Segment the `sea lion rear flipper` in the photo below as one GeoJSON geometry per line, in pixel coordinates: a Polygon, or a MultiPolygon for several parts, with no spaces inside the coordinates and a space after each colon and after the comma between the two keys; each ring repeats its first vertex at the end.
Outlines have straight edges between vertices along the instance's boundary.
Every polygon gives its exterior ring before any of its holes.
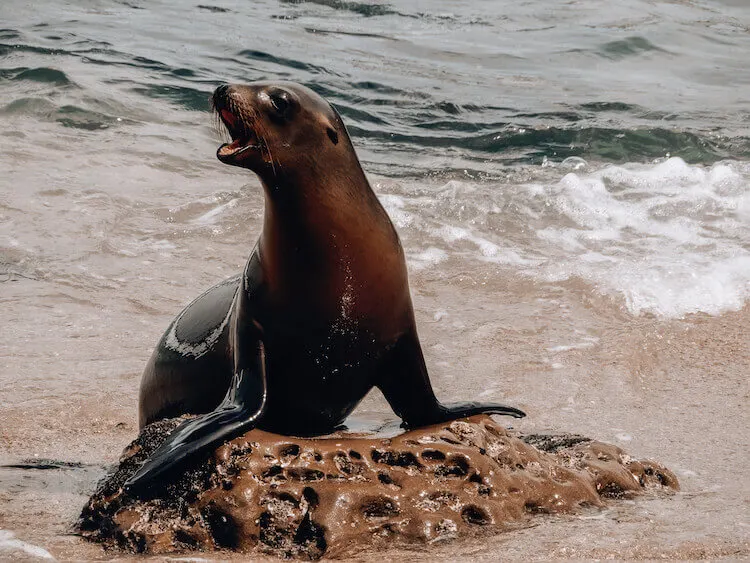
{"type": "Polygon", "coordinates": [[[381,390],[389,404],[407,427],[418,427],[466,417],[482,413],[507,415],[519,418],[524,417],[525,413],[515,408],[493,403],[480,403],[474,402],[441,404],[435,396],[429,378],[416,331],[412,330],[400,338],[391,350],[381,369],[377,386],[381,390]]]}
{"type": "Polygon", "coordinates": [[[138,496],[157,480],[177,468],[187,460],[245,432],[255,427],[265,407],[267,390],[266,385],[264,346],[262,340],[258,339],[254,357],[253,365],[235,372],[231,385],[222,403],[213,411],[184,422],[169,435],[166,440],[124,484],[124,489],[129,495],[138,496]]]}

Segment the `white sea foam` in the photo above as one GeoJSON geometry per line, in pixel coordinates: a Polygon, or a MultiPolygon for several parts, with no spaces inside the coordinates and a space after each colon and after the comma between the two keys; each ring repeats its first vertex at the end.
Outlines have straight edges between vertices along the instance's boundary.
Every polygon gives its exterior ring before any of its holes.
{"type": "Polygon", "coordinates": [[[446,251],[442,249],[434,247],[430,247],[418,252],[410,252],[407,257],[410,265],[413,269],[418,270],[433,266],[447,259],[448,255],[446,251]]]}
{"type": "Polygon", "coordinates": [[[430,255],[419,251],[408,254],[411,267],[418,269],[432,266],[452,255],[492,263],[544,281],[555,282],[577,277],[591,284],[594,290],[621,300],[632,314],[648,313],[666,317],[678,317],[697,312],[713,314],[740,309],[750,297],[750,163],[724,162],[708,167],[687,164],[677,157],[648,165],[606,166],[594,171],[589,165],[564,174],[563,167],[543,169],[544,181],[515,184],[466,183],[453,181],[434,191],[430,197],[388,196],[382,198],[402,231],[420,231],[430,255]],[[556,171],[564,175],[549,179],[556,171]]]}
{"type": "Polygon", "coordinates": [[[54,560],[54,558],[49,552],[42,548],[17,539],[14,533],[7,530],[0,530],[0,554],[4,553],[11,554],[15,553],[14,557],[21,557],[22,553],[24,559],[31,557],[42,559],[47,559],[54,560]]]}
{"type": "Polygon", "coordinates": [[[441,238],[450,245],[459,241],[465,241],[474,245],[479,252],[479,258],[484,261],[501,264],[528,265],[535,264],[534,260],[524,258],[517,252],[511,248],[501,246],[484,237],[478,235],[467,229],[453,226],[443,226],[433,231],[433,233],[441,238]]]}
{"type": "Polygon", "coordinates": [[[750,201],[750,179],[737,166],[718,164],[708,169],[687,164],[679,158],[672,158],[652,167],[608,167],[588,175],[568,174],[558,182],[544,187],[545,195],[559,214],[557,224],[539,229],[536,234],[547,246],[546,252],[557,256],[531,273],[550,280],[559,280],[577,276],[591,282],[602,292],[621,295],[632,313],[648,312],[669,317],[676,317],[695,312],[718,314],[725,310],[739,309],[750,296],[750,228],[748,213],[750,201]]]}
{"type": "Polygon", "coordinates": [[[233,208],[237,207],[239,200],[238,198],[234,198],[208,211],[192,221],[195,224],[205,225],[215,223],[217,218],[227,210],[233,208]]]}
{"type": "Polygon", "coordinates": [[[595,337],[585,337],[582,342],[575,343],[571,344],[557,345],[553,346],[547,348],[547,351],[553,354],[557,353],[568,352],[568,351],[581,349],[590,348],[594,346],[598,343],[599,339],[595,337]]]}
{"type": "Polygon", "coordinates": [[[394,224],[399,228],[405,228],[411,226],[414,220],[414,216],[409,212],[405,210],[405,202],[403,198],[390,194],[385,194],[378,197],[381,203],[388,213],[394,224]]]}

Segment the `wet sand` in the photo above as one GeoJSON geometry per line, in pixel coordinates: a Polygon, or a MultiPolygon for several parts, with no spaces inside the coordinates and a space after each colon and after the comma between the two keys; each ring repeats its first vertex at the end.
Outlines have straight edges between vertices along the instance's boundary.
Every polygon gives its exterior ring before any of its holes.
{"type": "MultiPolygon", "coordinates": [[[[619,445],[638,458],[654,459],[675,471],[683,491],[669,498],[642,498],[575,516],[542,517],[530,528],[491,537],[431,546],[428,551],[394,549],[357,558],[470,559],[474,560],[576,558],[743,558],[749,555],[747,508],[750,490],[748,475],[748,366],[750,362],[750,308],[713,317],[698,315],[677,321],[632,316],[609,299],[595,296],[585,284],[540,285],[524,280],[479,274],[449,260],[436,280],[424,272],[413,273],[411,282],[421,339],[436,390],[441,398],[497,400],[522,407],[529,416],[513,427],[524,432],[573,432],[619,445]]],[[[3,282],[2,367],[0,373],[0,460],[4,465],[42,458],[79,464],[73,467],[42,469],[0,469],[0,529],[11,531],[17,539],[45,549],[58,559],[115,557],[71,534],[72,523],[107,466],[116,462],[124,446],[137,434],[136,401],[140,372],[156,340],[176,310],[193,293],[185,286],[211,284],[205,264],[192,258],[177,272],[172,265],[150,263],[135,277],[180,279],[181,286],[167,299],[168,288],[143,279],[139,289],[101,288],[95,292],[17,275],[3,282]]],[[[372,393],[354,414],[365,424],[394,418],[383,399],[372,393]]]]}

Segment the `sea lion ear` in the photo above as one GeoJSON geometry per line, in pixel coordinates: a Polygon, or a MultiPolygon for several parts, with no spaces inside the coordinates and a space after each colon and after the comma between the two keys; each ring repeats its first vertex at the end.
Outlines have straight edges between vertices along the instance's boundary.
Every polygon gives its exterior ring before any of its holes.
{"type": "Polygon", "coordinates": [[[335,145],[337,145],[339,141],[339,135],[337,131],[339,123],[342,123],[340,116],[334,111],[332,116],[320,116],[319,121],[320,125],[326,129],[326,133],[331,142],[335,145]]]}
{"type": "Polygon", "coordinates": [[[327,135],[333,144],[337,146],[339,139],[338,129],[346,130],[342,119],[339,113],[331,103],[329,106],[333,115],[326,118],[327,135]]]}
{"type": "Polygon", "coordinates": [[[334,145],[338,144],[338,134],[333,128],[329,126],[327,129],[327,134],[329,138],[333,143],[334,145]]]}

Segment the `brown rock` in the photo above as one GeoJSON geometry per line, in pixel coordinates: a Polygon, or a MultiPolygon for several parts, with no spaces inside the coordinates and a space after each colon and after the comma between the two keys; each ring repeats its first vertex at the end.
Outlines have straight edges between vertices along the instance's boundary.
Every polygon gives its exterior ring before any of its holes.
{"type": "Polygon", "coordinates": [[[180,420],[163,421],[149,426],[126,451],[118,469],[103,481],[82,512],[79,528],[84,537],[133,551],[159,553],[189,549],[259,551],[286,557],[316,558],[353,552],[381,540],[430,543],[477,531],[491,531],[530,518],[532,514],[568,512],[582,506],[601,506],[604,498],[622,498],[649,489],[677,490],[676,476],[656,463],[634,460],[617,447],[573,435],[513,435],[485,415],[410,431],[392,438],[340,434],[316,439],[291,438],[254,430],[218,448],[211,459],[189,469],[149,500],[135,500],[122,493],[119,487],[180,420]]]}

